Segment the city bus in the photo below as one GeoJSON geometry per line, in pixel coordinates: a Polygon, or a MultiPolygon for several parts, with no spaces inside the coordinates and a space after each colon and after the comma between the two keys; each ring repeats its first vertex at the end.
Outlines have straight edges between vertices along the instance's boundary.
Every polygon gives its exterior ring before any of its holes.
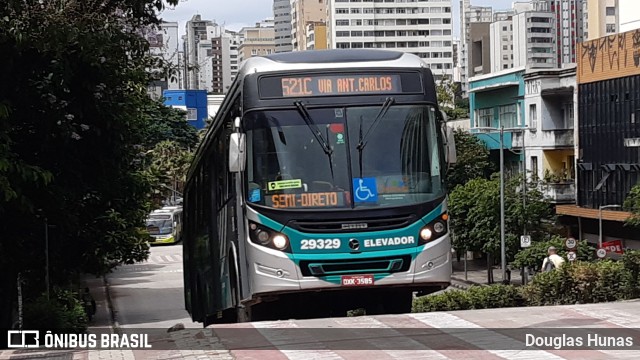
{"type": "Polygon", "coordinates": [[[160,244],[177,243],[182,239],[183,229],[183,211],[181,206],[166,206],[150,213],[146,221],[146,227],[147,231],[151,237],[149,241],[150,244],[160,244]]]}
{"type": "Polygon", "coordinates": [[[414,294],[426,294],[443,289],[451,283],[451,248],[446,200],[445,170],[456,159],[452,133],[448,130],[444,113],[438,110],[434,75],[420,58],[412,54],[381,50],[325,50],[282,53],[248,59],[243,63],[191,164],[184,193],[185,228],[183,249],[185,306],[194,321],[207,324],[296,317],[343,316],[350,310],[363,308],[368,314],[409,312],[414,294]]]}

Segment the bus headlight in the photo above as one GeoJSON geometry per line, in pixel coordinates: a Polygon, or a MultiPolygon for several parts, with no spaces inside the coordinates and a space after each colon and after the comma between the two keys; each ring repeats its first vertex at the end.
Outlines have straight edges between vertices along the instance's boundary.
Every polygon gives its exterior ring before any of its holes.
{"type": "Polygon", "coordinates": [[[287,239],[284,235],[280,234],[273,236],[273,243],[277,248],[281,250],[286,248],[288,244],[288,240],[287,239]]]}
{"type": "Polygon", "coordinates": [[[448,230],[447,223],[449,218],[448,214],[444,213],[432,221],[421,229],[419,233],[420,244],[424,244],[431,241],[439,238],[446,234],[448,230]]]}
{"type": "Polygon", "coordinates": [[[427,241],[431,238],[432,234],[431,230],[427,227],[424,227],[420,232],[420,238],[425,241],[427,241]]]}
{"type": "Polygon", "coordinates": [[[438,221],[434,223],[433,227],[436,233],[439,234],[444,232],[446,228],[446,227],[442,222],[438,221]]]}
{"type": "Polygon", "coordinates": [[[290,252],[289,239],[283,234],[275,230],[258,223],[249,220],[249,237],[250,241],[256,244],[285,252],[290,252]]]}

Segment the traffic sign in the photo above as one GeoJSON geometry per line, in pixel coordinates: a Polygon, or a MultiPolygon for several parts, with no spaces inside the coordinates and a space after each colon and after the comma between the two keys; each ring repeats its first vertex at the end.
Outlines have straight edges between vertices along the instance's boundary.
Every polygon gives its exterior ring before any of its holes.
{"type": "Polygon", "coordinates": [[[620,240],[611,240],[613,241],[603,242],[601,247],[609,252],[615,252],[619,254],[623,254],[624,252],[623,248],[622,247],[622,241],[620,240]]]}
{"type": "Polygon", "coordinates": [[[521,247],[530,247],[531,245],[531,239],[530,235],[522,235],[520,239],[521,241],[521,247]]]}
{"type": "Polygon", "coordinates": [[[604,258],[606,256],[607,252],[604,248],[599,248],[601,249],[598,249],[596,253],[598,258],[604,258]]]}
{"type": "Polygon", "coordinates": [[[576,239],[572,238],[567,238],[565,241],[565,245],[567,249],[575,249],[577,245],[577,243],[576,239]]]}
{"type": "Polygon", "coordinates": [[[575,252],[571,251],[567,253],[567,257],[569,261],[575,261],[577,258],[577,254],[575,252]]]}

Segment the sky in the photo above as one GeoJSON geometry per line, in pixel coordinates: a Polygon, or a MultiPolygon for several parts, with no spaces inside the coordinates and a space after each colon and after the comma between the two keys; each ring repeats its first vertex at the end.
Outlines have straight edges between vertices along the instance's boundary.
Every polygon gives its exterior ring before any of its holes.
{"type": "MultiPolygon", "coordinates": [[[[193,15],[200,14],[203,20],[212,20],[230,30],[239,30],[245,26],[252,26],[256,23],[268,17],[273,17],[272,0],[180,0],[180,3],[172,9],[167,7],[159,16],[166,21],[179,22],[179,27],[180,35],[184,34],[186,21],[190,20],[193,15]]],[[[472,0],[470,4],[480,6],[491,6],[496,10],[510,9],[513,0],[472,0]]],[[[459,14],[460,0],[453,0],[454,36],[459,37],[459,14]]]]}

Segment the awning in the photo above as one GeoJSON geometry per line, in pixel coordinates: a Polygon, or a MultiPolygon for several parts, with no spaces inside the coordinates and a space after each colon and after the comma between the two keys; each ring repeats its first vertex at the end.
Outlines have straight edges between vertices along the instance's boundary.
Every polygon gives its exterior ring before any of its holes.
{"type": "MultiPolygon", "coordinates": [[[[564,215],[584,218],[595,219],[599,219],[599,209],[595,209],[577,206],[575,205],[556,205],[556,213],[559,215],[564,215]]],[[[602,211],[602,219],[604,220],[622,222],[626,221],[631,215],[631,212],[619,211],[615,211],[604,209],[602,211]]]]}
{"type": "Polygon", "coordinates": [[[511,82],[505,82],[482,86],[475,88],[470,89],[468,92],[478,92],[495,90],[514,86],[519,86],[520,84],[519,82],[515,81],[511,82]]]}

